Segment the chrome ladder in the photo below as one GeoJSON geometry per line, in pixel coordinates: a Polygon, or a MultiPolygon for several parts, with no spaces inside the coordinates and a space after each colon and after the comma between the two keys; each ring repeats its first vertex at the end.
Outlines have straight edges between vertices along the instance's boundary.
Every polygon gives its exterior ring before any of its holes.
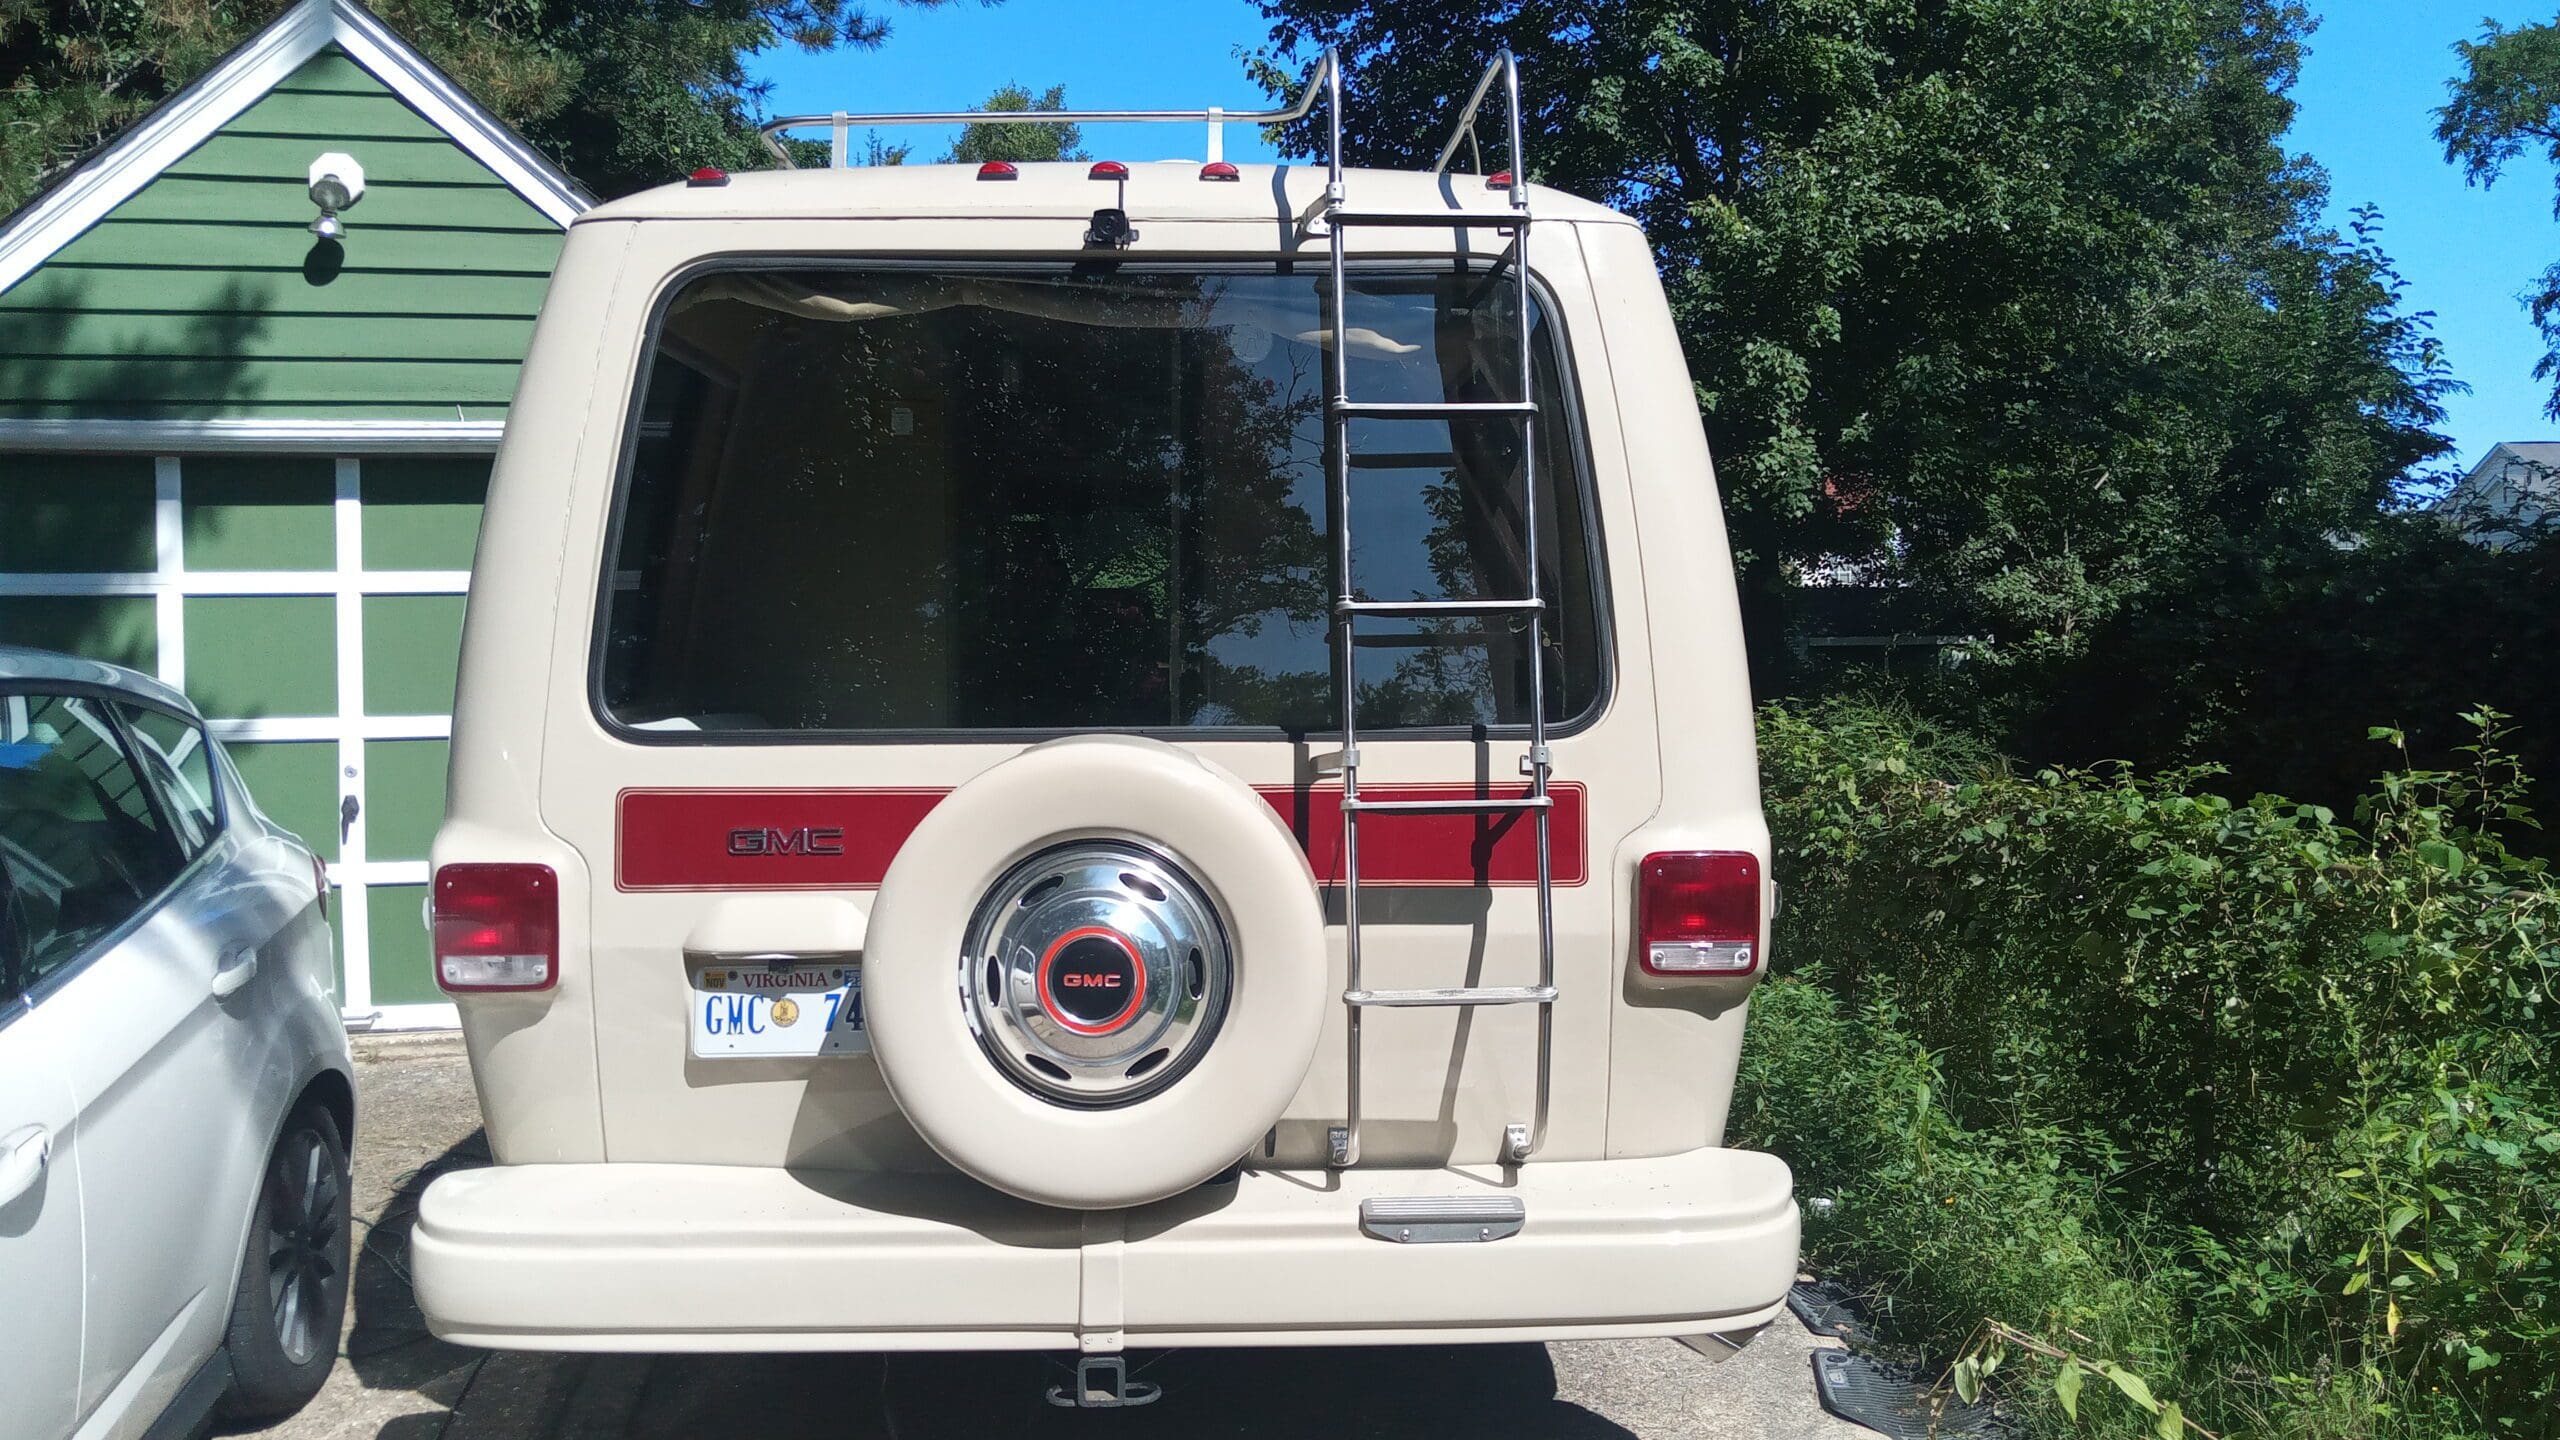
{"type": "Polygon", "coordinates": [[[1337,520],[1333,612],[1340,651],[1341,752],[1330,763],[1342,775],[1344,949],[1347,1059],[1345,1123],[1328,1131],[1329,1161],[1339,1168],[1359,1163],[1362,1096],[1363,1017],[1370,1008],[1538,1006],[1537,1076],[1533,1117],[1506,1126],[1502,1154],[1510,1163],[1525,1160],[1543,1144],[1550,1110],[1555,982],[1550,775],[1544,676],[1546,601],[1541,591],[1535,444],[1538,413],[1531,381],[1531,291],[1526,251],[1530,227],[1517,64],[1506,49],[1488,65],[1465,104],[1432,173],[1444,177],[1459,145],[1474,142],[1476,115],[1498,82],[1508,110],[1509,204],[1501,211],[1362,211],[1347,204],[1343,164],[1342,71],[1330,51],[1320,67],[1329,120],[1328,179],[1324,194],[1299,218],[1302,237],[1320,222],[1329,238],[1330,281],[1324,301],[1331,356],[1326,414],[1329,428],[1332,501],[1337,520]],[[1351,428],[1357,420],[1438,420],[1459,423],[1514,419],[1521,429],[1522,541],[1527,593],[1507,598],[1396,601],[1362,599],[1352,579],[1351,428]],[[1529,656],[1527,746],[1519,767],[1530,783],[1525,796],[1496,798],[1489,778],[1479,798],[1456,800],[1366,799],[1360,793],[1356,648],[1362,620],[1371,619],[1524,619],[1529,656]],[[1530,986],[1465,986],[1391,990],[1364,988],[1359,841],[1364,818],[1427,813],[1530,816],[1535,833],[1538,983],[1530,986]],[[1346,236],[1360,227],[1495,229],[1512,237],[1492,268],[1508,264],[1517,287],[1519,400],[1431,403],[1360,401],[1348,394],[1346,236]]]}

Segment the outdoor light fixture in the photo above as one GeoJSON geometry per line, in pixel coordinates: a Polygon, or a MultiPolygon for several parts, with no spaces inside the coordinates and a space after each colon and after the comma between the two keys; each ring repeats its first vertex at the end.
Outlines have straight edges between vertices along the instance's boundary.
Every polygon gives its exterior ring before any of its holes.
{"type": "Polygon", "coordinates": [[[340,151],[320,154],[310,165],[308,194],[320,212],[309,228],[313,234],[323,240],[339,240],[345,232],[338,213],[355,205],[364,194],[365,182],[362,166],[351,156],[340,151]]]}

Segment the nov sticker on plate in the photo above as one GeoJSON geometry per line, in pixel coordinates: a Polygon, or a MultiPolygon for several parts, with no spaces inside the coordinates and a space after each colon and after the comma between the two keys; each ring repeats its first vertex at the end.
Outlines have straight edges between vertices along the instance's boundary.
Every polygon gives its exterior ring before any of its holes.
{"type": "Polygon", "coordinates": [[[744,966],[702,966],[692,969],[688,1049],[696,1058],[791,1057],[869,1053],[858,965],[820,965],[795,968],[744,966]]]}

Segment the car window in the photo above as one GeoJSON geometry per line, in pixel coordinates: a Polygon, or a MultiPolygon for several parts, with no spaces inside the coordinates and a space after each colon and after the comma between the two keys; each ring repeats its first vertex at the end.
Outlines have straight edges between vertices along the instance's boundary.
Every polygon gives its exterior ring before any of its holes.
{"type": "Polygon", "coordinates": [[[67,966],[150,904],[184,867],[183,855],[124,748],[103,702],[77,696],[12,693],[0,697],[0,869],[5,869],[10,895],[6,960],[10,973],[0,977],[0,993],[15,997],[67,966]]]}
{"type": "MultiPolygon", "coordinates": [[[[639,729],[757,731],[1268,727],[1301,732],[1337,725],[1336,540],[1323,398],[1333,357],[1319,274],[1308,271],[1086,271],[728,270],[693,279],[669,301],[645,392],[602,618],[601,702],[610,718],[639,729]]],[[[1531,675],[1543,674],[1546,712],[1561,723],[1595,705],[1601,682],[1593,565],[1555,327],[1533,307],[1537,546],[1522,546],[1523,446],[1516,418],[1361,419],[1353,427],[1351,582],[1364,597],[1401,602],[1523,597],[1531,554],[1556,612],[1536,665],[1525,626],[1504,617],[1385,618],[1363,630],[1358,668],[1362,725],[1383,729],[1524,723],[1531,675]]],[[[1520,398],[1518,290],[1476,271],[1357,272],[1343,329],[1355,397],[1426,405],[1520,398]]]]}
{"type": "Polygon", "coordinates": [[[198,855],[219,834],[222,823],[219,792],[213,777],[212,743],[199,723],[153,707],[117,702],[116,707],[134,736],[138,758],[160,794],[186,855],[198,855]]]}

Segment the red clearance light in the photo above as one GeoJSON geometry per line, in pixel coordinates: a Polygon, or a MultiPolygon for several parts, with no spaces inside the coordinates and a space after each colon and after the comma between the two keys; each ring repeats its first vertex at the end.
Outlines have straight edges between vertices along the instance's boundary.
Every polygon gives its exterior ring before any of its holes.
{"type": "Polygon", "coordinates": [[[687,178],[687,185],[693,187],[713,187],[724,186],[729,183],[729,177],[725,171],[716,167],[705,166],[692,171],[687,178]]]}
{"type": "Polygon", "coordinates": [[[1507,190],[1513,187],[1513,173],[1506,170],[1490,174],[1486,180],[1486,188],[1493,190],[1507,190]]]}
{"type": "Polygon", "coordinates": [[[559,890],[556,874],[547,865],[516,863],[468,863],[443,866],[435,872],[432,901],[432,940],[440,988],[455,994],[549,990],[557,983],[559,890]]]}
{"type": "Polygon", "coordinates": [[[1646,973],[1670,976],[1752,974],[1760,963],[1761,869],[1759,858],[1749,852],[1660,852],[1646,856],[1639,867],[1638,936],[1640,961],[1646,973]]]}
{"type": "Polygon", "coordinates": [[[1220,161],[1213,161],[1202,165],[1199,178],[1204,181],[1240,181],[1240,171],[1234,163],[1220,161]]]}
{"type": "Polygon", "coordinates": [[[1010,162],[998,160],[989,160],[980,166],[976,177],[982,181],[998,180],[1007,181],[1016,179],[1018,174],[1016,166],[1010,162]]]}
{"type": "Polygon", "coordinates": [[[1126,181],[1129,177],[1129,168],[1125,163],[1105,160],[1093,163],[1089,171],[1089,180],[1126,181]]]}

